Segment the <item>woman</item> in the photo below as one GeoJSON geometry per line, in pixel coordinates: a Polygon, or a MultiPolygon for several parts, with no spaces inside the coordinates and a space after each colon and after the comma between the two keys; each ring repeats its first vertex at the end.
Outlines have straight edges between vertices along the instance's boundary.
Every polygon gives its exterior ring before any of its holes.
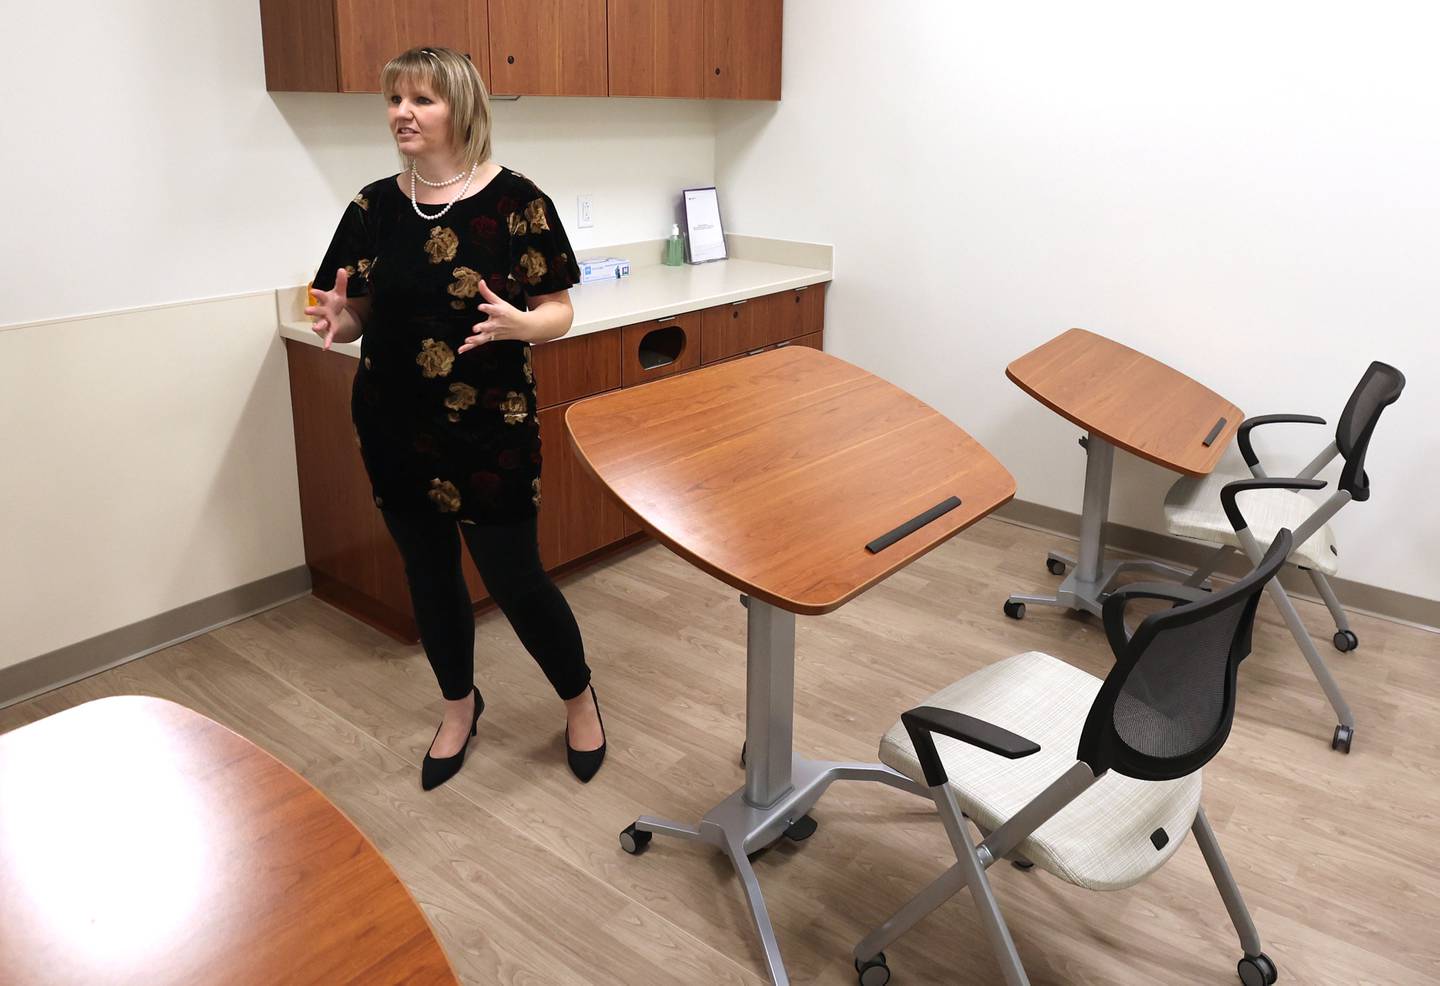
{"type": "Polygon", "coordinates": [[[422,788],[433,789],[459,771],[484,702],[473,682],[474,622],[459,553],[462,537],[489,591],[566,706],[568,766],[584,782],[594,776],[605,755],[605,736],[576,621],[565,600],[540,565],[536,530],[541,455],[530,345],[562,337],[574,319],[567,289],[580,279],[577,264],[550,199],[525,177],[492,162],[488,97],[478,73],[464,56],[446,48],[418,48],[396,57],[381,72],[390,128],[407,170],[368,185],[348,205],[314,283],[315,305],[306,309],[325,344],[361,339],[362,356],[352,391],[352,418],[377,506],[402,556],[422,643],[445,699],[444,716],[422,765],[422,788]]]}

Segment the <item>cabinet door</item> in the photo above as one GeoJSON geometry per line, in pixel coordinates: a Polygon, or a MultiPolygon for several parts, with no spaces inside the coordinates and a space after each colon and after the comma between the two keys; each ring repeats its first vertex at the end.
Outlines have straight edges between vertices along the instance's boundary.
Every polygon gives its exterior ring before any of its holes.
{"type": "Polygon", "coordinates": [[[779,100],[781,95],[782,0],[705,0],[704,48],[705,52],[705,94],[706,98],[779,100]]]}
{"type": "Polygon", "coordinates": [[[539,515],[539,538],[542,563],[547,570],[566,563],[621,539],[626,534],[623,507],[581,465],[565,431],[564,414],[571,405],[565,404],[541,410],[539,416],[543,460],[541,478],[542,500],[539,515]]]}
{"type": "Polygon", "coordinates": [[[609,95],[614,96],[700,98],[704,96],[703,0],[609,0],[607,10],[609,82],[609,95]]]}
{"type": "Polygon", "coordinates": [[[331,0],[260,0],[261,23],[267,91],[337,91],[336,47],[334,15],[331,0]]]}
{"type": "Polygon", "coordinates": [[[454,49],[470,56],[489,85],[486,5],[483,0],[407,0],[398,4],[392,0],[336,0],[340,90],[347,92],[378,92],[380,73],[387,61],[407,49],[422,45],[435,45],[454,49]]]}
{"type": "Polygon", "coordinates": [[[533,346],[531,350],[539,407],[544,408],[621,387],[621,331],[614,329],[569,337],[533,346]]]}
{"type": "Polygon", "coordinates": [[[607,95],[606,24],[606,0],[489,0],[489,19],[493,92],[508,95],[607,95]]]}

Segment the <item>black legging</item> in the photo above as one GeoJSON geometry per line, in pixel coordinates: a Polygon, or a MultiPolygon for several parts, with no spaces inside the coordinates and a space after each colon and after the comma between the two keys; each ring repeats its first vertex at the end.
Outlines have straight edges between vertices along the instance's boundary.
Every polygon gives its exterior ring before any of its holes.
{"type": "Polygon", "coordinates": [[[535,519],[500,525],[469,525],[435,515],[380,511],[402,555],[422,643],[445,699],[456,700],[469,696],[474,676],[474,623],[472,605],[461,567],[460,532],[490,595],[561,698],[567,700],[584,693],[591,679],[578,626],[564,597],[541,567],[535,519]]]}

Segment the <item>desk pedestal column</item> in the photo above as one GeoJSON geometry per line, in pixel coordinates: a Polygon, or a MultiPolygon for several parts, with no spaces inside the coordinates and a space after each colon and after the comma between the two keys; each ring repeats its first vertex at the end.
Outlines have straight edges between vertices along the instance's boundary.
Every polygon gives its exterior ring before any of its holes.
{"type": "Polygon", "coordinates": [[[621,846],[634,855],[644,851],[654,833],[710,844],[727,853],[739,876],[764,950],[769,977],[776,986],[788,986],[789,982],[763,895],[749,858],[786,835],[798,840],[810,835],[814,825],[803,823],[807,813],[835,780],[860,780],[878,782],[930,799],[927,789],[888,767],[878,764],[808,760],[793,753],[795,615],[752,597],[741,597],[748,609],[747,664],[746,784],[715,806],[694,826],[643,815],[621,834],[621,846]]]}
{"type": "Polygon", "coordinates": [[[1090,613],[1098,616],[1117,576],[1129,572],[1144,572],[1186,581],[1194,572],[1150,559],[1105,561],[1104,527],[1107,521],[1115,451],[1115,446],[1092,432],[1081,441],[1087,452],[1087,460],[1077,559],[1055,552],[1048,554],[1047,563],[1053,572],[1061,565],[1071,570],[1054,597],[1012,594],[1005,605],[1005,613],[1015,619],[1022,618],[1027,604],[1061,607],[1090,613]]]}

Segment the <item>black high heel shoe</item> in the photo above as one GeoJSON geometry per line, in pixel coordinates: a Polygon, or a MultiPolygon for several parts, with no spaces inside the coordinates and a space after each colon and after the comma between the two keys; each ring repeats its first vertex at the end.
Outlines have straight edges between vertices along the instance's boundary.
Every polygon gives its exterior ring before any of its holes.
{"type": "Polygon", "coordinates": [[[589,688],[602,733],[602,744],[598,749],[587,751],[579,751],[570,746],[567,721],[566,734],[567,758],[570,770],[581,782],[588,783],[598,771],[604,760],[607,744],[603,722],[598,705],[598,699],[592,684],[589,688]]]}
{"type": "MultiPolygon", "coordinates": [[[[441,758],[432,757],[428,750],[422,761],[421,785],[423,790],[429,791],[444,783],[456,774],[462,767],[469,739],[459,752],[449,757],[441,758]]],[[[476,687],[472,685],[474,700],[474,707],[470,737],[474,737],[477,731],[476,724],[484,708],[483,698],[476,687]]],[[[437,727],[436,737],[441,727],[437,727]]]]}

